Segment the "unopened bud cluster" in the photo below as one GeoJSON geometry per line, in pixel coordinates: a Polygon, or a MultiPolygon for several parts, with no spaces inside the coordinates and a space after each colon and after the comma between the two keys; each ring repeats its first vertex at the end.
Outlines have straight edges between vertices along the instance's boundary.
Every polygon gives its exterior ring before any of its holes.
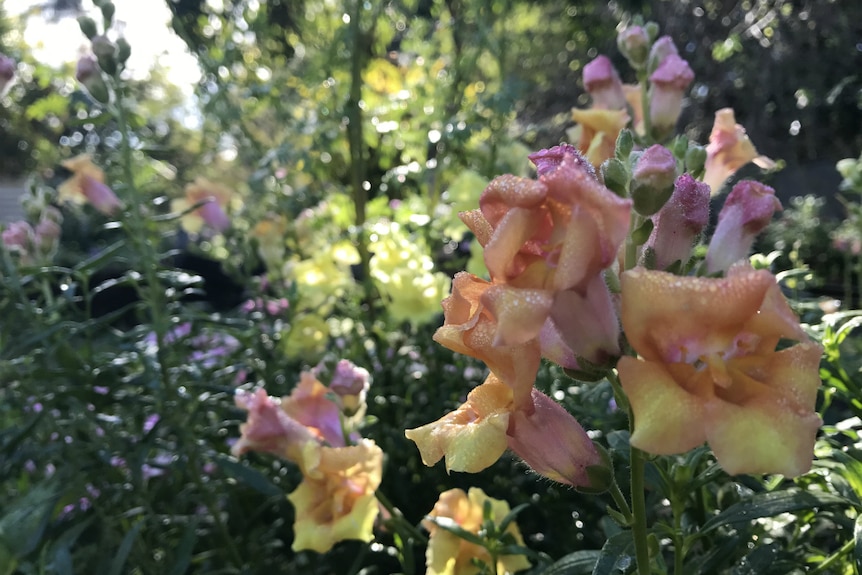
{"type": "Polygon", "coordinates": [[[112,25],[116,6],[109,0],[101,0],[95,3],[102,13],[104,33],[100,33],[96,21],[88,16],[82,16],[78,18],[78,23],[82,32],[91,42],[90,48],[91,53],[81,57],[77,64],[76,78],[96,101],[104,104],[110,101],[110,92],[103,73],[112,78],[122,71],[131,53],[131,48],[127,41],[121,37],[114,41],[109,37],[108,31],[112,25]]]}

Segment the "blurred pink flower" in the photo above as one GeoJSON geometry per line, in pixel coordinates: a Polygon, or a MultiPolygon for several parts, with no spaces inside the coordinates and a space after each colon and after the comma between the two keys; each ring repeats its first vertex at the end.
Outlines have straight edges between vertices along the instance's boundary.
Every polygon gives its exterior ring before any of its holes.
{"type": "Polygon", "coordinates": [[[594,109],[622,110],[626,108],[626,99],[620,77],[609,58],[603,55],[599,55],[585,66],[583,70],[583,80],[585,88],[592,98],[594,109]]]}
{"type": "Polygon", "coordinates": [[[0,95],[2,95],[7,87],[14,78],[16,70],[16,62],[11,58],[0,52],[0,95]]]}
{"type": "Polygon", "coordinates": [[[61,166],[71,171],[72,175],[58,187],[58,192],[61,199],[69,200],[75,203],[89,202],[97,211],[107,216],[111,216],[123,207],[122,203],[113,191],[105,183],[105,173],[93,163],[89,155],[82,154],[61,162],[61,166]]]}
{"type": "Polygon", "coordinates": [[[713,195],[717,194],[725,182],[738,170],[747,163],[751,162],[763,169],[770,169],[775,167],[775,162],[769,158],[759,154],[748,137],[745,128],[736,122],[733,108],[724,108],[715,112],[715,119],[707,147],[707,156],[705,167],[704,182],[709,185],[713,195]]]}
{"type": "Polygon", "coordinates": [[[653,128],[661,139],[674,130],[682,109],[683,95],[695,77],[687,62],[676,54],[672,53],[665,57],[663,61],[650,76],[650,118],[653,128]]]}
{"type": "Polygon", "coordinates": [[[775,191],[770,187],[755,181],[745,180],[735,185],[728,196],[718,217],[718,222],[710,242],[706,257],[707,270],[710,274],[727,270],[733,263],[748,257],[756,236],[769,224],[775,211],[781,209],[780,201],[775,197],[775,191]]]}

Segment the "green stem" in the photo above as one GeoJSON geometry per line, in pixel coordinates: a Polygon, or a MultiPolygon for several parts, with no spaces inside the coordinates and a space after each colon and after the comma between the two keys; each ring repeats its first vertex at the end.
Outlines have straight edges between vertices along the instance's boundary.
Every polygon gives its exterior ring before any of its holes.
{"type": "Polygon", "coordinates": [[[363,150],[364,144],[361,103],[363,82],[362,73],[365,62],[365,48],[361,24],[362,8],[362,0],[354,0],[350,16],[350,36],[352,40],[351,53],[351,79],[349,95],[346,107],[346,113],[348,120],[347,131],[350,156],[350,178],[351,190],[354,206],[354,223],[356,230],[356,243],[360,258],[361,272],[365,299],[370,314],[374,314],[373,297],[373,285],[370,274],[370,255],[365,228],[367,213],[368,192],[365,188],[366,167],[363,150]]]}
{"type": "Polygon", "coordinates": [[[617,482],[613,480],[610,490],[610,493],[619,510],[630,526],[633,522],[633,518],[631,510],[617,482]]]}
{"type": "Polygon", "coordinates": [[[632,210],[629,232],[626,238],[625,251],[625,270],[631,269],[637,265],[638,255],[638,249],[639,245],[634,241],[633,236],[634,231],[638,229],[644,223],[645,218],[632,210]]]}
{"type": "Polygon", "coordinates": [[[633,520],[632,533],[634,541],[638,575],[650,575],[650,562],[648,545],[644,480],[645,476],[645,457],[642,451],[632,446],[630,450],[631,472],[631,495],[633,520]]]}
{"type": "Polygon", "coordinates": [[[159,257],[155,247],[149,240],[146,215],[137,210],[137,206],[143,205],[143,200],[135,184],[133,156],[128,118],[125,103],[125,89],[118,77],[111,77],[111,87],[115,95],[114,112],[121,138],[121,161],[125,183],[127,188],[126,201],[131,201],[132,206],[122,213],[123,223],[134,250],[142,259],[145,288],[141,293],[149,305],[150,320],[156,337],[157,347],[156,354],[161,384],[161,391],[157,398],[159,412],[165,413],[168,393],[171,389],[166,352],[165,339],[169,326],[169,317],[164,313],[167,308],[164,292],[158,277],[159,257]]]}
{"type": "Polygon", "coordinates": [[[846,555],[852,551],[855,546],[855,539],[851,538],[838,550],[824,560],[812,570],[808,572],[813,575],[815,574],[824,572],[837,563],[846,555]]]}
{"type": "Polygon", "coordinates": [[[647,70],[645,69],[638,72],[637,76],[641,89],[641,101],[644,130],[644,148],[655,142],[652,136],[652,128],[650,114],[649,86],[647,70]]]}
{"type": "Polygon", "coordinates": [[[392,504],[390,500],[378,489],[375,494],[378,500],[389,513],[395,524],[395,526],[403,529],[409,537],[424,545],[428,543],[428,538],[416,527],[409,522],[404,516],[402,512],[392,504]]]}
{"type": "Polygon", "coordinates": [[[685,537],[682,531],[682,518],[683,508],[679,504],[678,499],[674,493],[671,505],[673,516],[674,532],[673,536],[674,554],[674,575],[682,575],[683,571],[683,566],[685,555],[685,537]]]}

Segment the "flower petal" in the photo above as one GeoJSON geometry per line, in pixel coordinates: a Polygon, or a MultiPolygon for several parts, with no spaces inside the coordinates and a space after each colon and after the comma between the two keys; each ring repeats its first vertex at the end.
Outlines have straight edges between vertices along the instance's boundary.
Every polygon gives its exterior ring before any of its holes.
{"type": "Polygon", "coordinates": [[[405,432],[406,437],[416,443],[425,465],[432,466],[444,456],[447,471],[462,471],[474,473],[482,470],[495,463],[507,448],[506,432],[512,407],[512,390],[490,373],[485,383],[471,391],[466,402],[453,412],[434,422],[405,432]]]}
{"type": "Polygon", "coordinates": [[[670,372],[662,364],[642,361],[627,356],[620,358],[617,367],[621,383],[635,415],[634,431],[631,437],[631,445],[653,454],[673,454],[685,452],[703,443],[706,439],[702,424],[704,412],[703,403],[699,397],[688,392],[676,382],[670,372]]]}

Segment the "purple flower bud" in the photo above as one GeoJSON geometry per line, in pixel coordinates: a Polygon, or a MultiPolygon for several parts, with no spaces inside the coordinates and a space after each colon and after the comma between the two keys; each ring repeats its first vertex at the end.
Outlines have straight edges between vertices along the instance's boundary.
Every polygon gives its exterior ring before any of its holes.
{"type": "Polygon", "coordinates": [[[648,70],[651,72],[655,71],[664,61],[669,55],[678,55],[678,50],[670,36],[662,36],[651,47],[648,60],[649,65],[648,70]]]}
{"type": "Polygon", "coordinates": [[[567,143],[563,143],[548,149],[543,149],[527,156],[536,167],[538,176],[542,176],[553,172],[562,162],[565,157],[570,156],[574,158],[575,164],[588,172],[595,177],[595,169],[590,163],[579,151],[575,146],[567,143]]]}
{"type": "Polygon", "coordinates": [[[653,128],[661,135],[673,130],[681,113],[683,94],[694,79],[694,74],[687,62],[675,54],[669,54],[650,77],[651,86],[650,93],[650,117],[653,128]]]}
{"type": "Polygon", "coordinates": [[[775,197],[773,188],[755,181],[745,180],[735,185],[728,196],[718,218],[718,224],[709,245],[706,258],[707,272],[713,273],[726,271],[734,263],[747,257],[756,237],[769,223],[775,211],[781,209],[780,201],[775,197]]]}
{"type": "Polygon", "coordinates": [[[107,103],[109,100],[109,93],[98,64],[92,56],[83,56],[78,61],[76,69],[76,78],[86,89],[95,100],[102,103],[107,103]]]}
{"type": "Polygon", "coordinates": [[[11,58],[1,53],[0,54],[0,94],[3,93],[7,85],[11,82],[15,75],[16,69],[16,62],[11,58]]]}
{"type": "Polygon", "coordinates": [[[621,80],[610,59],[603,55],[599,55],[584,67],[583,74],[584,85],[593,100],[593,108],[602,109],[621,110],[626,108],[626,100],[621,80]]]}
{"type": "Polygon", "coordinates": [[[27,221],[17,221],[9,224],[7,228],[2,232],[2,241],[5,247],[10,251],[14,251],[24,255],[28,254],[34,240],[34,230],[27,221]]]}
{"type": "Polygon", "coordinates": [[[633,177],[631,192],[635,210],[640,214],[648,216],[654,214],[663,207],[672,193],[677,174],[676,160],[670,150],[660,145],[656,144],[645,150],[638,160],[633,171],[633,177]]]}
{"type": "Polygon", "coordinates": [[[348,360],[342,359],[337,364],[329,386],[330,390],[340,398],[343,410],[349,414],[355,413],[364,405],[366,393],[370,386],[371,376],[367,370],[357,366],[348,360]]]}
{"type": "Polygon", "coordinates": [[[537,473],[554,481],[577,487],[602,487],[593,485],[587,471],[589,467],[601,465],[602,459],[586,432],[570,413],[548,396],[533,388],[531,394],[533,408],[531,412],[517,410],[511,415],[508,430],[508,447],[537,473]]]}
{"type": "Polygon", "coordinates": [[[686,172],[676,180],[673,193],[668,201],[654,218],[654,228],[645,246],[654,249],[656,257],[656,268],[662,270],[678,260],[684,264],[689,260],[694,241],[708,224],[709,214],[710,189],[708,185],[695,179],[686,172]]]}

